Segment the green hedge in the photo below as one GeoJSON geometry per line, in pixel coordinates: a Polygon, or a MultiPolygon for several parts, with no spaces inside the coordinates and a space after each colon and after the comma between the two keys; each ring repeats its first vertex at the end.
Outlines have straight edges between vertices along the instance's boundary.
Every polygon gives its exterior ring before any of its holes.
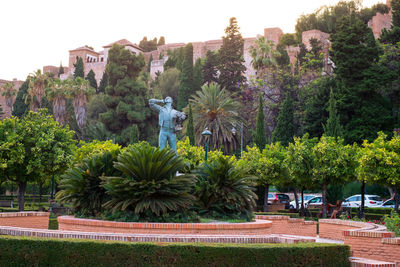
{"type": "Polygon", "coordinates": [[[299,218],[299,214],[297,213],[288,213],[284,212],[286,213],[280,212],[254,212],[255,215],[275,215],[286,216],[290,216],[292,218],[299,218]]]}
{"type": "MultiPolygon", "coordinates": [[[[377,214],[386,215],[384,214],[390,215],[392,210],[394,209],[390,208],[371,208],[365,207],[364,210],[365,213],[377,214]]],[[[357,213],[358,209],[359,208],[352,208],[352,213],[357,213]]]]}
{"type": "Polygon", "coordinates": [[[350,250],[348,246],[333,244],[306,243],[300,244],[200,244],[168,243],[157,244],[153,243],[132,243],[77,240],[63,239],[65,240],[14,237],[0,237],[0,266],[127,266],[326,266],[349,266],[348,258],[350,254],[350,250]]]}

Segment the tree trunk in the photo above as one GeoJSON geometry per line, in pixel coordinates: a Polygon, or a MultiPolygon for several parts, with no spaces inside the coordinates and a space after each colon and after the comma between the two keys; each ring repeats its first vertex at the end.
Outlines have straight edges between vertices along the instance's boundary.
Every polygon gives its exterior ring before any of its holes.
{"type": "Polygon", "coordinates": [[[268,211],[268,196],[269,188],[269,184],[267,184],[265,185],[264,200],[264,205],[263,209],[265,213],[266,212],[268,211]]]}
{"type": "Polygon", "coordinates": [[[365,216],[364,215],[365,197],[365,182],[363,179],[361,186],[361,203],[360,216],[362,220],[365,216]]]}
{"type": "Polygon", "coordinates": [[[293,190],[295,201],[295,203],[296,207],[295,207],[298,212],[299,206],[298,199],[297,190],[295,187],[293,190]]]}
{"type": "Polygon", "coordinates": [[[42,195],[43,183],[41,182],[39,182],[39,208],[42,201],[42,195]]]}
{"type": "Polygon", "coordinates": [[[302,187],[301,192],[301,216],[304,216],[305,215],[304,204],[304,187],[302,187]]]}
{"type": "Polygon", "coordinates": [[[19,182],[18,185],[18,199],[19,211],[24,211],[24,196],[26,188],[27,182],[19,182]]]}
{"type": "Polygon", "coordinates": [[[393,190],[394,192],[395,208],[395,212],[398,213],[399,213],[399,200],[397,187],[396,185],[393,189],[395,190],[393,190]]]}
{"type": "Polygon", "coordinates": [[[323,201],[323,218],[326,218],[327,216],[327,205],[326,194],[327,190],[327,186],[324,182],[323,187],[322,195],[323,201]]]}

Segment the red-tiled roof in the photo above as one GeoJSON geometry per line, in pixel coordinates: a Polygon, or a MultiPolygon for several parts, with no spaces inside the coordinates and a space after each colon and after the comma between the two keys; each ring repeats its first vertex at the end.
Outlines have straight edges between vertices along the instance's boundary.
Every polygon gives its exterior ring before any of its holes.
{"type": "Polygon", "coordinates": [[[115,44],[117,44],[125,46],[130,46],[135,48],[141,51],[142,51],[144,50],[137,45],[132,43],[126,39],[122,39],[120,40],[119,40],[108,45],[102,47],[106,48],[111,47],[115,44]]]}

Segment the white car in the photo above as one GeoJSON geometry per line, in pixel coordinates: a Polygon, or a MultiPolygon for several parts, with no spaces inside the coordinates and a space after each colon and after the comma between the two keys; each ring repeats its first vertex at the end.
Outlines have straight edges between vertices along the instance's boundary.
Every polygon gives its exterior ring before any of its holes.
{"type": "MultiPolygon", "coordinates": [[[[382,201],[381,197],[377,195],[365,195],[364,198],[364,206],[367,207],[376,207],[381,206],[383,202],[382,201]]],[[[344,200],[342,204],[342,207],[357,207],[361,206],[361,196],[360,194],[358,195],[354,195],[344,200]]]]}
{"type": "Polygon", "coordinates": [[[389,199],[387,200],[380,206],[378,207],[381,208],[393,208],[394,210],[395,204],[395,200],[393,199],[389,199]]]}
{"type": "Polygon", "coordinates": [[[320,208],[320,207],[323,203],[323,198],[321,196],[317,196],[312,198],[307,201],[305,201],[305,207],[308,208],[320,208]]]}
{"type": "MultiPolygon", "coordinates": [[[[307,203],[307,201],[317,196],[311,195],[304,195],[304,202],[307,203]]],[[[296,204],[295,200],[294,200],[290,202],[290,209],[292,209],[296,208],[296,204]]],[[[298,203],[300,209],[301,206],[301,198],[302,197],[298,198],[298,203]]]]}

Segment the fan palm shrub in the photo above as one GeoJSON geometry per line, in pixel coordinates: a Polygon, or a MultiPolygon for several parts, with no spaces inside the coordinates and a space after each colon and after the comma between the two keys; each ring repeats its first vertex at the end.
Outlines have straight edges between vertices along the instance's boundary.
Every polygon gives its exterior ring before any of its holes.
{"type": "MultiPolygon", "coordinates": [[[[223,147],[226,153],[236,149],[237,145],[237,141],[236,138],[232,132],[232,130],[241,120],[239,113],[240,107],[240,103],[232,98],[229,92],[224,89],[221,89],[219,85],[211,82],[209,85],[203,85],[201,91],[197,91],[195,95],[189,100],[192,108],[195,132],[196,143],[203,145],[205,140],[202,136],[202,133],[206,127],[212,132],[212,136],[210,144],[211,150],[215,149],[217,150],[223,147]]],[[[183,111],[188,112],[188,107],[183,111]]]]}
{"type": "Polygon", "coordinates": [[[197,181],[195,189],[195,194],[198,200],[197,204],[200,214],[207,215],[214,217],[231,217],[235,216],[246,217],[249,221],[251,218],[251,212],[254,207],[257,196],[255,192],[256,177],[248,176],[246,172],[240,168],[236,168],[234,162],[228,157],[220,155],[214,161],[203,163],[196,172],[197,177],[197,181]]]}
{"type": "Polygon", "coordinates": [[[184,211],[193,203],[194,197],[191,193],[195,183],[195,177],[190,174],[186,174],[177,176],[177,172],[185,167],[184,161],[171,150],[155,148],[143,142],[140,146],[130,146],[121,153],[113,166],[124,175],[118,176],[103,177],[103,185],[111,199],[103,205],[105,208],[110,209],[114,212],[130,212],[142,217],[146,217],[150,219],[156,216],[167,216],[169,212],[184,211]]]}
{"type": "Polygon", "coordinates": [[[75,213],[94,216],[102,212],[102,206],[109,198],[105,190],[101,185],[101,177],[105,175],[109,176],[120,175],[121,173],[113,167],[113,163],[116,159],[121,150],[117,149],[110,152],[108,151],[100,154],[96,154],[91,157],[85,158],[82,162],[67,170],[61,178],[60,188],[63,189],[56,194],[56,199],[62,203],[69,202],[71,203],[75,213]]]}

